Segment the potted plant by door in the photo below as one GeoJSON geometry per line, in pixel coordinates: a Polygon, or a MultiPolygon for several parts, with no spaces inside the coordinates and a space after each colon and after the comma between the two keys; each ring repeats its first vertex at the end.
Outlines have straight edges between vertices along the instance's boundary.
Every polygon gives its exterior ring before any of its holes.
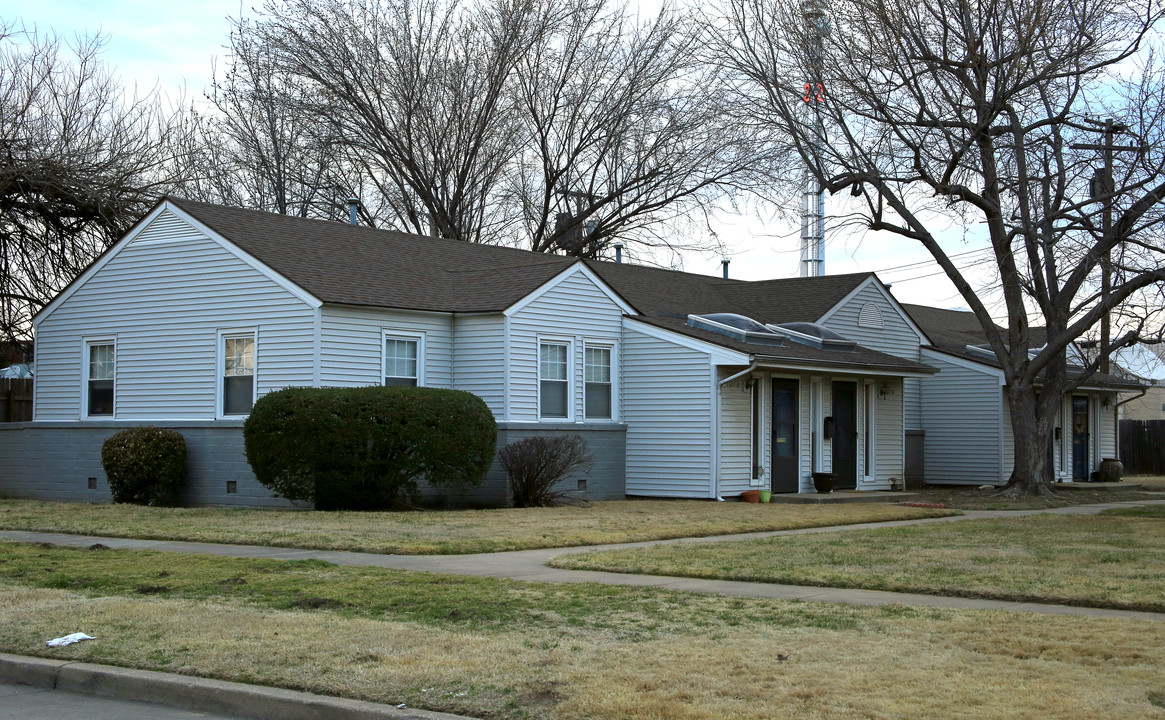
{"type": "Polygon", "coordinates": [[[1123,474],[1123,464],[1119,459],[1113,458],[1104,458],[1100,464],[1098,469],[1099,481],[1104,482],[1120,482],[1123,474]]]}
{"type": "Polygon", "coordinates": [[[741,497],[740,495],[742,501],[750,503],[759,503],[760,499],[760,490],[753,489],[742,492],[741,497]]]}
{"type": "Polygon", "coordinates": [[[832,472],[814,472],[812,475],[815,489],[817,493],[832,493],[834,484],[834,476],[832,472]]]}

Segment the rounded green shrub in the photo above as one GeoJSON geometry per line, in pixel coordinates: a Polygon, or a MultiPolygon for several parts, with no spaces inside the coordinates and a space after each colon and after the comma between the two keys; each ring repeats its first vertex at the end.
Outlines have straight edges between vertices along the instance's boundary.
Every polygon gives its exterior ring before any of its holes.
{"type": "Polygon", "coordinates": [[[355,388],[289,388],[260,397],[243,427],[246,456],[258,481],[285,499],[313,501],[317,509],[381,509],[391,507],[400,497],[414,495],[421,479],[435,486],[478,485],[491,464],[495,451],[497,427],[491,412],[482,400],[469,392],[432,388],[400,386],[376,386],[355,388]]]}
{"type": "Polygon", "coordinates": [[[186,481],[186,448],[184,438],[178,431],[150,426],[122,430],[107,438],[102,447],[102,464],[115,502],[151,505],[174,505],[186,481]]]}

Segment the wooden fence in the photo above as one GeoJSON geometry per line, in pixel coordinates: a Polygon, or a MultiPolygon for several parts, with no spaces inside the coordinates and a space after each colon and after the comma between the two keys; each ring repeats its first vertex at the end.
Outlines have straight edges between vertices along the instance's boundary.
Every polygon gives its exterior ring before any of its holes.
{"type": "Polygon", "coordinates": [[[1137,474],[1147,474],[1160,475],[1165,474],[1165,420],[1119,420],[1119,436],[1120,458],[1124,467],[1124,473],[1128,475],[1137,474]]]}
{"type": "Polygon", "coordinates": [[[31,421],[33,412],[33,379],[27,378],[25,379],[0,379],[0,422],[10,422],[31,421]]]}

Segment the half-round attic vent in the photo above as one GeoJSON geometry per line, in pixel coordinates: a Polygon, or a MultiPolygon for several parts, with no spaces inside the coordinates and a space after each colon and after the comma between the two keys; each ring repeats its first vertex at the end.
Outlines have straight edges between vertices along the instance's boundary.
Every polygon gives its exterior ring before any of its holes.
{"type": "Polygon", "coordinates": [[[884,328],[884,322],[881,310],[874,302],[868,302],[861,308],[858,319],[858,326],[868,328],[884,328]]]}

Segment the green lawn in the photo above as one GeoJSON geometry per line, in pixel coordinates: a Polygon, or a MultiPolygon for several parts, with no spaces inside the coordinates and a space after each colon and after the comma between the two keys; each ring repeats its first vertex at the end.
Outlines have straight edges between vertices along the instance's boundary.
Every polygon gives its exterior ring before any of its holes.
{"type": "Polygon", "coordinates": [[[401,554],[460,554],[625,542],[851,524],[875,521],[946,516],[958,512],[877,504],[829,506],[804,506],[696,501],[618,501],[550,508],[400,512],[325,512],[294,510],[255,510],[239,508],[161,508],[126,505],[71,503],[0,499],[0,529],[55,532],[131,538],[211,542],[401,554]]]}
{"type": "Polygon", "coordinates": [[[0,651],[159,670],[257,683],[504,720],[682,720],[798,718],[947,718],[973,713],[975,718],[1162,718],[1165,714],[1155,703],[1165,692],[1165,623],[902,607],[864,607],[697,595],[645,588],[526,583],[365,568],[343,568],[316,561],[288,562],[0,543],[0,651]],[[43,641],[76,630],[97,639],[50,650],[43,641]]]}
{"type": "Polygon", "coordinates": [[[1165,532],[1160,509],[1128,511],[1125,515],[1079,516],[1044,515],[769,538],[763,540],[683,545],[559,556],[549,564],[565,568],[885,590],[1157,611],[1165,613],[1165,532]]]}

